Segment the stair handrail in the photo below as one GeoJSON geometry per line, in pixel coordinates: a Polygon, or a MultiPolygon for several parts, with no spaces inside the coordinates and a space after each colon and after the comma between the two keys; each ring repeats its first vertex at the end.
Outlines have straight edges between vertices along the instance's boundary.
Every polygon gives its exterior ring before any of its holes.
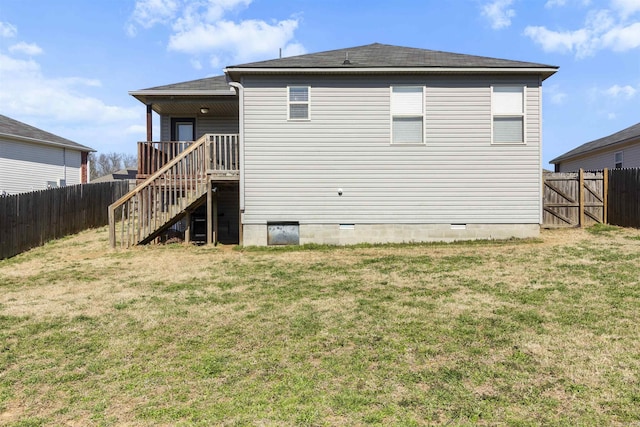
{"type": "Polygon", "coordinates": [[[110,205],[108,206],[109,226],[110,247],[115,247],[116,243],[115,238],[115,209],[121,206],[132,198],[152,182],[163,175],[166,171],[170,169],[184,158],[204,144],[208,141],[208,134],[205,134],[188,147],[188,148],[175,157],[169,162],[164,165],[153,174],[135,188],[110,205]]]}

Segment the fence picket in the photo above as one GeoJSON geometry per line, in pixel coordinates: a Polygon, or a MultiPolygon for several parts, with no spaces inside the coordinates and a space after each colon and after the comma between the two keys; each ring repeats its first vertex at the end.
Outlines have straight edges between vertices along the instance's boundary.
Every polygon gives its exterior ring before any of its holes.
{"type": "Polygon", "coordinates": [[[11,257],[24,251],[43,244],[50,240],[55,239],[90,228],[108,224],[108,206],[128,191],[128,181],[110,182],[78,185],[0,197],[0,259],[11,257]]]}
{"type": "Polygon", "coordinates": [[[614,225],[629,227],[640,227],[640,168],[634,169],[615,169],[609,170],[608,178],[610,190],[608,196],[608,223],[614,225]]]}

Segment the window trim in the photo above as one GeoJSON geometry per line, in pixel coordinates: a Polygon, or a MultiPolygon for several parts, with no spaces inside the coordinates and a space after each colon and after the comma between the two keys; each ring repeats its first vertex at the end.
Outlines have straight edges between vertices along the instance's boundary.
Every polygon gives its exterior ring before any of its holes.
{"type": "Polygon", "coordinates": [[[421,146],[426,145],[426,124],[425,91],[425,86],[416,84],[399,84],[395,85],[390,85],[389,91],[390,95],[389,102],[390,110],[390,145],[412,146],[421,146]],[[416,114],[394,114],[393,105],[394,87],[411,88],[421,88],[421,109],[422,111],[420,115],[416,114]],[[421,128],[422,129],[420,142],[398,142],[394,141],[394,118],[416,118],[420,117],[422,123],[421,128]]]}
{"type": "Polygon", "coordinates": [[[311,85],[287,85],[287,121],[311,121],[311,85]],[[307,101],[291,101],[291,88],[305,88],[307,91],[307,101]],[[291,117],[291,105],[307,105],[307,118],[301,118],[291,117]]]}
{"type": "Polygon", "coordinates": [[[614,169],[622,169],[624,166],[624,160],[623,151],[618,151],[614,153],[614,169]],[[620,156],[620,160],[619,163],[616,159],[616,158],[619,154],[620,156]],[[620,166],[617,165],[620,164],[620,166]]]}
{"type": "Polygon", "coordinates": [[[515,84],[505,83],[503,84],[492,84],[490,88],[491,104],[491,120],[490,124],[491,128],[491,145],[527,145],[527,112],[526,103],[527,95],[527,84],[515,84]],[[522,113],[496,114],[494,111],[496,104],[494,97],[495,92],[494,89],[497,88],[518,88],[522,89],[522,113]],[[496,142],[494,136],[495,118],[522,118],[522,141],[518,141],[496,142]]]}

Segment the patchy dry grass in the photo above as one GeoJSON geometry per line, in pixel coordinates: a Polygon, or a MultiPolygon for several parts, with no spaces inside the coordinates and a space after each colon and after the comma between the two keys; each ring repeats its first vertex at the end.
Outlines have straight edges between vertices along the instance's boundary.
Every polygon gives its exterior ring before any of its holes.
{"type": "Polygon", "coordinates": [[[106,229],[87,231],[0,262],[0,424],[14,426],[67,425],[503,425],[639,425],[640,414],[640,230],[600,227],[591,229],[544,231],[540,240],[451,244],[251,249],[169,246],[153,246],[124,251],[107,251],[106,229]]]}

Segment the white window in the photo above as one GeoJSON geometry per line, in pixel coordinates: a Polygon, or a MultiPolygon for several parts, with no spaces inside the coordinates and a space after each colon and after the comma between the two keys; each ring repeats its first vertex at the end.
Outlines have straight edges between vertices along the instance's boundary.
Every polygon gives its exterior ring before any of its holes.
{"type": "Polygon", "coordinates": [[[524,102],[525,86],[494,86],[492,89],[492,143],[525,143],[525,106],[524,102]]]}
{"type": "Polygon", "coordinates": [[[310,118],[309,109],[309,94],[310,90],[309,86],[288,86],[288,116],[289,120],[307,120],[310,118]]]}
{"type": "Polygon", "coordinates": [[[613,166],[617,169],[619,169],[623,168],[623,153],[621,150],[620,152],[616,152],[614,155],[614,162],[615,166],[613,166]]]}
{"type": "Polygon", "coordinates": [[[391,95],[392,135],[391,139],[392,143],[424,143],[424,91],[422,86],[393,86],[391,89],[391,95]]]}

